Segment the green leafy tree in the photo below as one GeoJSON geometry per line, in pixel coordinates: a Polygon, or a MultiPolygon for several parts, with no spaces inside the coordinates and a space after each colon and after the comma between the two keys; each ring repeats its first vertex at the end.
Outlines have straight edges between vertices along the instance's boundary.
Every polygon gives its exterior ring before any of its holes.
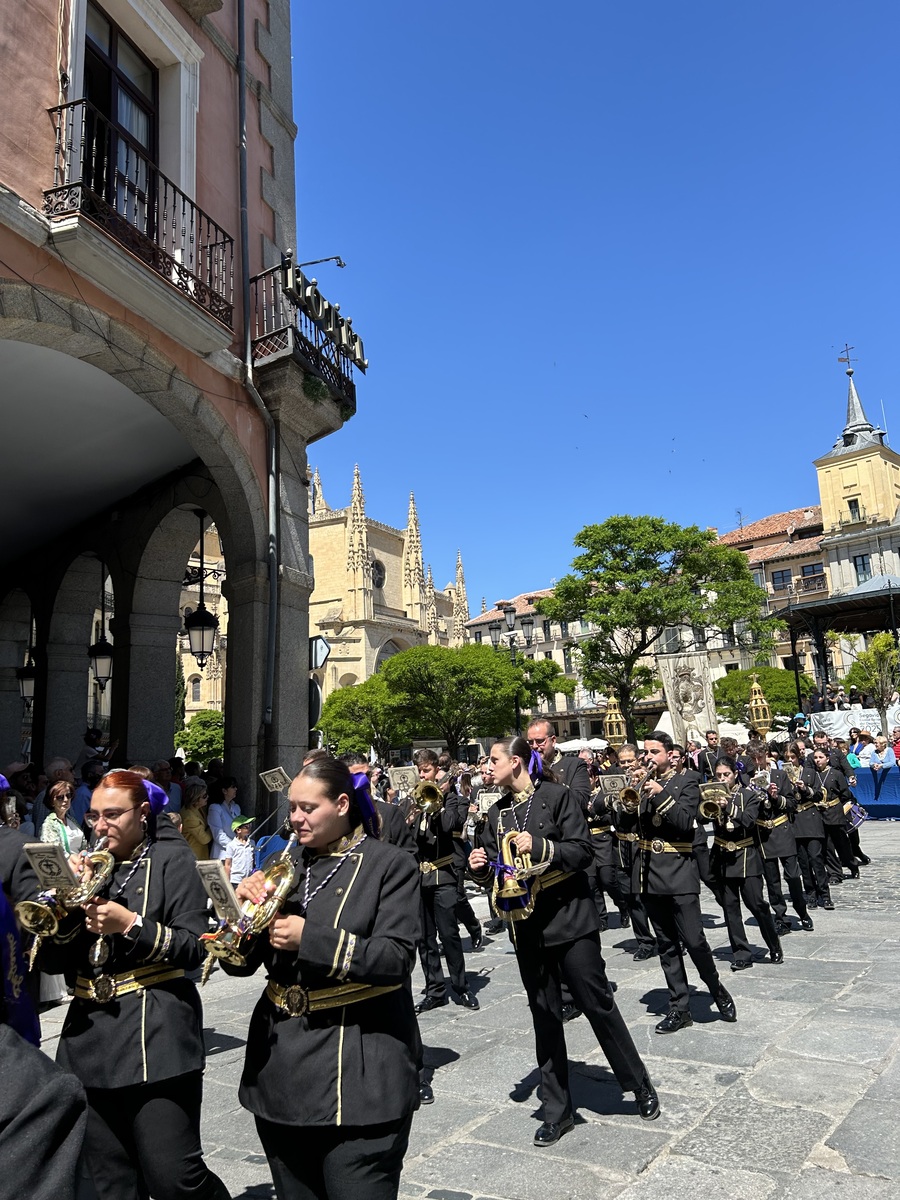
{"type": "Polygon", "coordinates": [[[856,686],[862,695],[870,697],[880,715],[884,737],[888,736],[887,711],[891,704],[895,693],[900,689],[900,653],[891,633],[882,631],[872,638],[867,649],[858,653],[855,660],[843,680],[845,687],[856,686]]]}
{"type": "Polygon", "coordinates": [[[587,618],[597,631],[576,644],[581,676],[587,688],[616,695],[625,717],[630,739],[634,737],[633,704],[655,688],[654,670],[646,658],[661,649],[659,642],[667,628],[683,626],[736,633],[736,639],[765,658],[771,650],[776,620],[764,616],[765,592],[754,583],[745,554],[718,542],[714,533],[695,526],[683,527],[659,517],[620,515],[583,528],[573,540],[582,551],[573,561],[573,572],[557,582],[552,596],[539,600],[537,608],[551,619],[571,621],[587,618]]]}
{"type": "Polygon", "coordinates": [[[186,686],[182,658],[180,651],[176,651],[176,675],[174,721],[174,727],[176,742],[184,726],[185,720],[186,686]]]}
{"type": "Polygon", "coordinates": [[[517,690],[524,695],[525,673],[521,665],[513,665],[508,654],[480,644],[469,644],[456,648],[418,646],[395,655],[386,662],[380,673],[395,699],[413,737],[442,739],[453,757],[458,757],[461,747],[476,734],[502,734],[513,724],[517,690]]]}
{"type": "MultiPolygon", "coordinates": [[[[749,670],[740,670],[729,672],[714,682],[714,695],[717,712],[730,722],[749,723],[748,707],[753,676],[758,676],[759,684],[772,713],[773,723],[778,716],[788,720],[797,712],[796,683],[794,673],[780,668],[758,667],[749,670]]],[[[800,674],[801,695],[806,699],[814,688],[814,681],[808,676],[800,674]]]]}
{"type": "Polygon", "coordinates": [[[183,748],[188,759],[195,759],[205,764],[212,758],[224,756],[224,716],[221,711],[209,710],[199,710],[193,714],[192,718],[176,741],[176,748],[183,748]]]}
{"type": "Polygon", "coordinates": [[[518,662],[523,674],[522,692],[525,701],[524,708],[531,710],[540,709],[557,694],[573,695],[575,691],[575,681],[566,677],[558,663],[550,659],[523,659],[520,655],[518,662]]]}
{"type": "Polygon", "coordinates": [[[334,691],[326,699],[318,726],[329,743],[335,743],[339,754],[352,752],[368,754],[371,746],[382,761],[387,761],[391,749],[409,740],[407,718],[399,712],[396,700],[381,673],[363,682],[334,691]]]}

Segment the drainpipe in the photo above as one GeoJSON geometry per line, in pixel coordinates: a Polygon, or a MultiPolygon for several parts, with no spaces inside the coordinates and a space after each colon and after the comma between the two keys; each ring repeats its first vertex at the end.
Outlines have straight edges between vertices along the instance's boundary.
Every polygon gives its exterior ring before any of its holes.
{"type": "Polygon", "coordinates": [[[263,715],[264,767],[270,767],[269,752],[272,742],[272,732],[278,615],[279,534],[278,525],[279,481],[277,466],[276,431],[274,420],[254,384],[253,375],[250,300],[247,133],[245,11],[245,0],[238,0],[237,9],[238,41],[239,133],[241,275],[244,385],[266,426],[267,444],[268,533],[267,540],[268,586],[268,613],[263,715]]]}

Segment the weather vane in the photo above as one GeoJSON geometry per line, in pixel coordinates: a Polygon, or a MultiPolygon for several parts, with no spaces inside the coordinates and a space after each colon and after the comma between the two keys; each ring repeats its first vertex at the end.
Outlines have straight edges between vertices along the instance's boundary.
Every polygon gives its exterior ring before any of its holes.
{"type": "Polygon", "coordinates": [[[845,342],[844,352],[843,356],[839,356],[838,361],[847,364],[848,372],[852,372],[852,362],[857,361],[857,359],[851,359],[850,352],[854,347],[850,346],[845,342]]]}

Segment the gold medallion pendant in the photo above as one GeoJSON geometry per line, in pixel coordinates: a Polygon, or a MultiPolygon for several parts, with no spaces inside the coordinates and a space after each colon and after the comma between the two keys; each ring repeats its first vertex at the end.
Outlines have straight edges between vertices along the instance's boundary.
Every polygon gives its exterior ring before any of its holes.
{"type": "Polygon", "coordinates": [[[94,1001],[100,1004],[108,1004],[116,997],[117,991],[117,984],[116,979],[112,976],[101,974],[92,981],[90,986],[91,996],[94,1001]]]}
{"type": "Polygon", "coordinates": [[[301,1017],[308,1011],[309,1001],[307,990],[299,985],[292,985],[285,989],[282,1002],[285,1010],[291,1017],[301,1017]]]}

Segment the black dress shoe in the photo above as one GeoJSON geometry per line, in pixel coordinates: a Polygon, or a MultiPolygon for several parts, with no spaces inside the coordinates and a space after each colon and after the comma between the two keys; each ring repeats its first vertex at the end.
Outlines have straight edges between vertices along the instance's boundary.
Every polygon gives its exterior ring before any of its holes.
{"type": "Polygon", "coordinates": [[[827,900],[821,901],[819,906],[828,911],[834,911],[835,907],[833,902],[830,897],[827,900]]]}
{"type": "Polygon", "coordinates": [[[753,960],[738,960],[731,963],[731,971],[740,971],[752,968],[753,964],[753,960]]]}
{"type": "Polygon", "coordinates": [[[458,994],[456,1001],[459,1005],[471,1010],[478,1010],[480,1007],[479,1002],[472,992],[466,991],[458,994]]]}
{"type": "Polygon", "coordinates": [[[850,879],[854,880],[858,880],[860,876],[859,866],[853,866],[850,870],[850,879]]]}
{"type": "Polygon", "coordinates": [[[808,916],[800,919],[801,929],[805,931],[814,931],[814,925],[812,919],[808,916]]]}
{"type": "Polygon", "coordinates": [[[723,988],[720,989],[713,998],[720,1014],[726,1022],[732,1023],[737,1021],[736,1005],[731,995],[723,988]]]}
{"type": "Polygon", "coordinates": [[[658,1096],[646,1072],[639,1088],[634,1093],[640,1117],[645,1120],[653,1120],[659,1117],[661,1111],[658,1096]]]}
{"type": "Polygon", "coordinates": [[[870,865],[872,859],[859,853],[856,857],[856,862],[860,865],[870,865]]]}
{"type": "Polygon", "coordinates": [[[784,955],[782,949],[779,947],[778,949],[770,951],[770,961],[775,965],[781,965],[784,961],[784,955]]]}
{"type": "Polygon", "coordinates": [[[828,883],[830,886],[842,884],[843,880],[843,875],[840,876],[828,877],[828,883]]]}
{"type": "Polygon", "coordinates": [[[693,1019],[690,1012],[676,1009],[672,1009],[655,1027],[656,1034],[667,1034],[676,1032],[684,1028],[690,1027],[693,1023],[693,1019]]]}
{"type": "Polygon", "coordinates": [[[425,1105],[432,1104],[434,1101],[434,1094],[431,1085],[424,1083],[419,1083],[419,1092],[420,1104],[425,1105]]]}
{"type": "Polygon", "coordinates": [[[792,932],[792,925],[785,921],[776,921],[776,931],[779,936],[783,936],[792,932]]]}
{"type": "Polygon", "coordinates": [[[449,1003],[447,996],[437,997],[427,995],[415,1005],[415,1012],[418,1014],[426,1012],[436,1008],[444,1006],[449,1003]]]}
{"type": "Polygon", "coordinates": [[[568,1022],[577,1018],[582,1015],[582,1011],[573,1003],[563,1005],[562,1012],[562,1018],[564,1022],[568,1022]]]}
{"type": "Polygon", "coordinates": [[[658,952],[656,949],[646,945],[640,945],[633,956],[633,961],[644,961],[656,956],[658,952]]]}
{"type": "Polygon", "coordinates": [[[477,930],[470,931],[470,935],[472,946],[472,951],[477,952],[482,949],[484,938],[483,932],[480,925],[477,930]]]}
{"type": "Polygon", "coordinates": [[[627,910],[620,910],[619,914],[620,920],[620,928],[629,928],[631,925],[631,917],[627,910]]]}
{"type": "Polygon", "coordinates": [[[607,917],[602,917],[599,922],[598,929],[599,932],[607,932],[609,928],[608,919],[607,917]]]}
{"type": "Polygon", "coordinates": [[[804,897],[808,908],[814,908],[818,906],[818,899],[815,895],[810,897],[804,897]]]}
{"type": "Polygon", "coordinates": [[[495,934],[501,932],[504,927],[504,922],[499,919],[491,919],[490,921],[486,922],[483,928],[483,932],[490,934],[495,934]]]}
{"type": "Polygon", "coordinates": [[[534,1146],[543,1147],[552,1145],[559,1141],[562,1136],[573,1128],[575,1124],[574,1116],[570,1116],[558,1123],[544,1122],[535,1133],[533,1141],[534,1146]]]}

